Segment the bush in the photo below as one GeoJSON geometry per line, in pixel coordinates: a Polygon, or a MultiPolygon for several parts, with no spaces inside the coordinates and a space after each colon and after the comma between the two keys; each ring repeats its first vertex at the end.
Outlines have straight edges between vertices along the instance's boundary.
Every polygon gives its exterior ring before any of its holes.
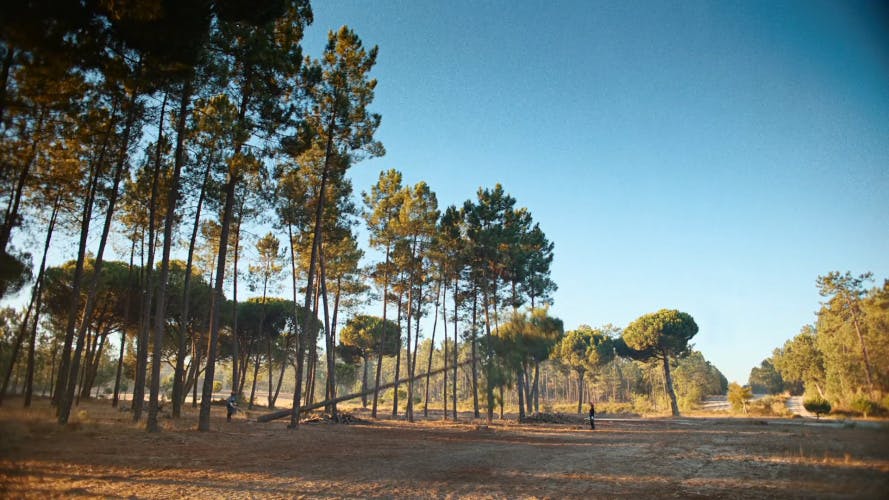
{"type": "Polygon", "coordinates": [[[596,405],[596,410],[597,414],[621,415],[624,416],[639,416],[634,410],[632,403],[626,402],[604,402],[596,405]]]}
{"type": "Polygon", "coordinates": [[[759,416],[772,416],[783,417],[792,415],[786,407],[786,396],[780,395],[769,395],[750,402],[749,407],[750,413],[759,416]]]}
{"type": "Polygon", "coordinates": [[[852,409],[861,414],[866,418],[869,416],[873,416],[882,412],[879,404],[863,396],[859,396],[851,402],[852,409]]]}
{"type": "Polygon", "coordinates": [[[222,389],[222,383],[223,382],[214,380],[213,385],[213,392],[220,392],[222,389]]]}
{"type": "Polygon", "coordinates": [[[743,410],[747,415],[748,411],[748,403],[753,397],[752,389],[748,386],[741,386],[736,383],[730,383],[728,390],[728,400],[735,411],[743,410]]]}
{"type": "Polygon", "coordinates": [[[808,411],[816,414],[816,418],[820,418],[821,414],[829,414],[832,408],[830,402],[824,399],[820,398],[811,398],[813,399],[808,399],[803,402],[804,408],[808,411]]]}

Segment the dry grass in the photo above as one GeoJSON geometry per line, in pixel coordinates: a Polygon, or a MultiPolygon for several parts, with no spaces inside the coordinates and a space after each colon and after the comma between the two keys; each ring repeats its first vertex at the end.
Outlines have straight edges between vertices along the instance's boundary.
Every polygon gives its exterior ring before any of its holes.
{"type": "MultiPolygon", "coordinates": [[[[302,425],[298,431],[287,430],[283,421],[257,425],[240,414],[229,425],[221,407],[214,407],[211,433],[195,432],[196,414],[189,406],[183,420],[162,419],[162,433],[146,434],[143,424],[132,423],[130,414],[111,409],[107,402],[85,402],[67,427],[55,425],[51,410],[42,400],[34,410],[15,409],[16,399],[0,409],[0,496],[13,498],[84,497],[200,498],[259,497],[392,497],[577,498],[626,496],[643,497],[884,497],[889,485],[889,434],[886,430],[760,423],[741,419],[674,419],[601,421],[593,433],[581,425],[525,425],[497,421],[490,427],[463,414],[460,421],[442,421],[440,411],[429,421],[378,420],[368,425],[302,425]]],[[[355,415],[365,419],[364,410],[352,408],[355,415]]]]}

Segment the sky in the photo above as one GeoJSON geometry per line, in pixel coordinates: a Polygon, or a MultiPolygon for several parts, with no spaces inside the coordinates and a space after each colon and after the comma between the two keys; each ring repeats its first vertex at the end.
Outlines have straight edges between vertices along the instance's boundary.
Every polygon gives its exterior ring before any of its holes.
{"type": "Polygon", "coordinates": [[[441,208],[475,197],[476,190],[499,184],[530,212],[556,247],[551,277],[559,285],[551,312],[572,329],[581,324],[625,326],[640,315],[668,307],[691,313],[701,329],[692,343],[732,381],[746,383],[750,370],[813,320],[820,303],[815,278],[831,271],[873,272],[879,282],[889,277],[889,13],[878,2],[668,1],[617,2],[397,1],[333,0],[313,3],[314,19],[303,44],[312,57],[321,55],[328,30],[348,24],[368,46],[379,45],[378,63],[371,74],[379,81],[372,110],[383,115],[378,135],[388,154],[356,165],[349,172],[357,193],[368,190],[383,169],[400,169],[407,184],[425,181],[435,191],[441,208]]]}

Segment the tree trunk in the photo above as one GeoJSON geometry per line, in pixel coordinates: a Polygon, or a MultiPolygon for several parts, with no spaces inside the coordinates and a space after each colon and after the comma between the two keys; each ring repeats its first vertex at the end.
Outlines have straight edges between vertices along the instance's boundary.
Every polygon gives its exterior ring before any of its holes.
{"type": "Polygon", "coordinates": [[[205,432],[210,430],[210,416],[218,341],[220,325],[220,310],[224,303],[223,287],[225,275],[225,268],[229,234],[233,209],[235,189],[240,177],[235,170],[236,166],[232,163],[229,168],[229,177],[225,187],[225,200],[224,204],[218,255],[216,266],[216,275],[211,302],[211,315],[206,364],[199,417],[198,430],[205,432]]]}
{"type": "Polygon", "coordinates": [[[272,402],[273,386],[274,382],[273,377],[273,364],[272,343],[272,339],[270,335],[267,339],[267,358],[268,380],[268,393],[267,404],[269,409],[273,408],[272,402]]]}
{"type": "MultiPolygon", "coordinates": [[[[181,407],[184,401],[183,385],[185,376],[184,371],[184,360],[186,352],[186,338],[190,307],[191,276],[193,265],[193,259],[200,222],[200,218],[211,168],[213,162],[211,157],[207,162],[198,198],[191,238],[190,238],[184,275],[183,294],[181,301],[180,334],[177,349],[176,366],[174,370],[173,389],[172,418],[181,418],[181,407]]],[[[188,88],[190,93],[192,84],[188,83],[188,88]]]]}
{"type": "MultiPolygon", "coordinates": [[[[856,313],[856,307],[852,304],[850,299],[846,297],[847,304],[851,312],[853,325],[857,336],[864,364],[866,379],[869,392],[873,394],[875,391],[869,354],[861,332],[858,315],[856,313]]],[[[882,395],[882,391],[880,391],[880,395],[882,395]]]]}
{"type": "Polygon", "coordinates": [[[577,411],[579,414],[582,413],[583,395],[583,381],[584,373],[580,371],[577,372],[578,378],[578,384],[577,388],[578,396],[578,402],[577,411]]]}
{"type": "MultiPolygon", "coordinates": [[[[37,331],[42,305],[43,284],[46,264],[46,259],[47,255],[61,203],[61,197],[58,193],[54,201],[44,246],[43,254],[40,265],[37,278],[34,285],[37,289],[33,325],[30,333],[27,364],[27,371],[24,404],[24,407],[30,407],[33,393],[33,378],[34,378],[37,331]]],[[[0,401],[2,397],[4,391],[0,391],[0,401]]]]}
{"type": "Polygon", "coordinates": [[[493,394],[492,372],[493,366],[493,356],[490,348],[491,330],[490,314],[489,313],[490,305],[487,290],[483,290],[483,295],[485,322],[485,330],[486,341],[489,347],[486,349],[485,364],[487,406],[487,412],[486,421],[488,425],[492,424],[494,407],[493,394]]]}
{"type": "MultiPolygon", "coordinates": [[[[413,422],[413,380],[409,378],[413,373],[412,366],[411,329],[411,325],[413,309],[413,276],[411,275],[408,284],[407,310],[406,315],[406,338],[407,336],[406,351],[407,371],[409,380],[408,384],[406,408],[406,415],[409,422],[413,422]]],[[[412,355],[416,358],[416,352],[412,355]]]]}
{"type": "MultiPolygon", "coordinates": [[[[331,382],[335,380],[334,369],[332,334],[332,326],[330,321],[326,281],[326,271],[323,247],[319,253],[320,283],[320,287],[324,320],[325,348],[325,353],[327,373],[326,391],[326,395],[325,399],[332,399],[331,392],[331,382]]],[[[335,405],[327,409],[331,415],[335,416],[336,411],[335,405]]]]}
{"type": "Polygon", "coordinates": [[[361,395],[362,403],[362,408],[367,408],[367,386],[368,364],[368,357],[365,352],[363,355],[363,370],[361,395]]]}
{"type": "MultiPolygon", "coordinates": [[[[420,328],[419,324],[420,320],[422,299],[423,298],[422,287],[422,280],[418,286],[417,295],[417,303],[414,328],[414,341],[413,356],[411,362],[409,373],[411,377],[416,373],[416,365],[419,353],[418,342],[419,342],[420,328]]],[[[409,400],[411,411],[411,416],[413,419],[414,409],[414,395],[415,391],[413,389],[414,385],[413,378],[410,384],[412,388],[409,400]]]]}
{"type": "Polygon", "coordinates": [[[234,221],[234,242],[233,267],[232,280],[233,280],[232,301],[232,391],[240,394],[241,381],[240,378],[240,355],[239,351],[240,347],[240,343],[238,327],[238,302],[237,298],[238,280],[238,267],[240,240],[240,231],[243,212],[243,199],[238,201],[237,215],[234,221]]]}
{"type": "MultiPolygon", "coordinates": [[[[335,111],[331,116],[327,126],[327,136],[324,165],[323,167],[316,209],[312,242],[308,271],[307,285],[304,303],[306,314],[303,323],[302,334],[306,336],[311,322],[308,312],[310,308],[314,279],[314,270],[322,243],[322,217],[324,206],[326,187],[333,150],[333,129],[337,116],[335,111]]],[[[297,351],[297,362],[296,385],[293,402],[293,413],[289,427],[297,430],[299,423],[299,408],[304,347],[303,342],[299,340],[297,351]]]]}
{"type": "MultiPolygon", "coordinates": [[[[329,344],[328,348],[330,352],[329,360],[331,373],[329,374],[328,383],[329,388],[328,399],[332,400],[336,398],[337,390],[335,370],[335,345],[337,320],[342,288],[341,277],[337,277],[337,290],[335,294],[333,313],[331,321],[331,330],[329,344]]],[[[335,402],[333,402],[328,410],[332,415],[336,415],[338,410],[335,402]]]]}
{"type": "Polygon", "coordinates": [[[471,342],[471,365],[473,405],[474,413],[474,418],[480,418],[480,412],[478,396],[477,354],[477,311],[478,291],[476,287],[474,291],[473,299],[472,320],[472,327],[471,331],[472,335],[471,342]]]}
{"type": "Polygon", "coordinates": [[[7,50],[0,71],[0,124],[3,124],[3,118],[6,106],[7,88],[10,70],[12,68],[14,61],[15,49],[11,44],[7,44],[7,50]]]}
{"type": "Polygon", "coordinates": [[[248,408],[252,410],[254,406],[254,401],[260,364],[260,356],[258,350],[254,359],[254,365],[252,385],[249,399],[248,408]]]}
{"type": "Polygon", "coordinates": [[[673,387],[672,378],[669,365],[669,357],[667,351],[662,351],[664,372],[665,385],[670,399],[671,407],[673,416],[680,416],[677,400],[673,387]]]}
{"type": "Polygon", "coordinates": [[[448,420],[448,384],[449,362],[449,346],[446,304],[447,283],[444,279],[445,285],[442,289],[442,309],[443,331],[443,365],[444,369],[443,374],[443,389],[442,393],[443,405],[443,414],[444,420],[448,420]]]}
{"type": "MultiPolygon", "coordinates": [[[[149,229],[148,264],[145,270],[146,274],[142,316],[137,350],[138,356],[136,378],[133,394],[133,422],[137,421],[141,418],[141,414],[144,404],[144,394],[148,365],[148,346],[152,328],[150,323],[151,315],[152,298],[154,291],[154,266],[156,238],[156,229],[155,224],[161,165],[161,153],[163,141],[163,123],[168,94],[165,93],[161,108],[151,195],[149,207],[149,229]]],[[[156,406],[156,402],[149,402],[149,421],[146,428],[151,432],[156,429],[156,410],[152,410],[152,404],[156,406]]],[[[157,372],[159,375],[159,363],[157,363],[157,372]]],[[[148,381],[153,386],[155,380],[148,381]]],[[[158,301],[166,299],[159,296],[158,301]]],[[[154,352],[159,353],[157,345],[154,352]]],[[[159,328],[155,323],[155,330],[159,328]]],[[[166,240],[163,247],[167,246],[166,240]]]]}
{"type": "Polygon", "coordinates": [[[393,403],[392,416],[396,417],[398,413],[398,390],[400,383],[399,378],[400,374],[401,356],[401,320],[402,298],[399,294],[398,298],[397,313],[397,325],[398,337],[396,353],[395,370],[395,383],[393,393],[393,403]]]}
{"type": "MultiPolygon", "coordinates": [[[[183,85],[177,124],[177,137],[174,158],[174,166],[168,194],[167,207],[164,224],[164,240],[162,252],[160,283],[156,305],[154,331],[154,340],[152,360],[152,379],[151,383],[147,427],[147,432],[155,432],[159,431],[157,416],[159,409],[160,373],[161,355],[163,340],[166,333],[166,299],[169,276],[169,265],[172,240],[172,230],[174,222],[174,216],[180,194],[179,185],[181,170],[184,163],[184,142],[186,131],[186,117],[190,100],[191,90],[190,82],[183,85]]],[[[174,371],[174,380],[177,375],[174,371]]]]}
{"type": "MultiPolygon", "coordinates": [[[[375,380],[375,388],[373,396],[372,413],[372,418],[377,419],[377,412],[379,392],[379,388],[381,381],[382,364],[385,341],[385,328],[383,328],[383,333],[381,336],[378,353],[375,380]]],[[[387,244],[386,249],[384,270],[383,304],[382,323],[385,325],[387,318],[388,288],[388,276],[390,253],[390,245],[387,244]]]]}
{"type": "MultiPolygon", "coordinates": [[[[30,316],[36,302],[36,287],[30,300],[29,304],[14,341],[9,362],[3,381],[2,387],[0,387],[0,405],[2,405],[3,398],[8,388],[9,383],[12,379],[13,371],[21,346],[28,331],[28,327],[30,316]]],[[[10,391],[14,394],[15,384],[13,384],[13,391],[10,391]]]]}
{"type": "Polygon", "coordinates": [[[71,303],[68,310],[65,332],[65,336],[55,388],[54,400],[58,406],[58,422],[63,425],[67,423],[70,413],[73,393],[69,396],[67,389],[71,372],[72,354],[71,350],[74,343],[77,315],[80,309],[80,300],[87,241],[97,187],[108,139],[109,130],[98,159],[91,167],[91,178],[89,182],[82,210],[78,255],[72,280],[71,303]]]}
{"type": "MultiPolygon", "coordinates": [[[[288,417],[293,413],[293,409],[288,409],[270,413],[260,416],[256,420],[259,422],[265,422],[288,417]]],[[[368,389],[362,392],[345,395],[337,397],[334,402],[340,402],[369,395],[376,389],[368,389]]],[[[299,409],[300,412],[310,411],[328,405],[332,401],[322,401],[299,409]]],[[[407,378],[406,378],[384,384],[379,389],[386,389],[391,388],[397,383],[402,384],[407,382],[407,378]]],[[[426,376],[425,372],[414,377],[418,379],[426,376]]],[[[441,370],[435,370],[432,375],[436,374],[441,370]]],[[[467,364],[469,362],[463,362],[461,365],[467,364]]]]}
{"type": "Polygon", "coordinates": [[[458,398],[457,392],[458,362],[459,349],[458,348],[458,315],[458,278],[455,274],[453,300],[454,306],[454,333],[453,356],[453,374],[452,381],[453,417],[456,422],[458,416],[458,410],[457,406],[458,398]]]}
{"type": "Polygon", "coordinates": [[[429,399],[430,377],[429,373],[432,367],[432,361],[434,350],[434,346],[436,330],[438,318],[438,312],[439,302],[438,298],[440,293],[440,281],[436,293],[435,308],[433,318],[433,326],[427,364],[427,374],[425,386],[424,409],[423,407],[424,418],[428,418],[428,405],[429,399]]]}
{"type": "MultiPolygon", "coordinates": [[[[123,360],[125,352],[126,338],[126,329],[128,324],[130,324],[130,302],[129,297],[125,303],[124,317],[125,323],[120,330],[120,345],[118,363],[115,378],[115,382],[112,401],[112,407],[115,408],[118,406],[120,394],[120,385],[123,367],[123,360]]],[[[133,265],[135,249],[135,239],[133,239],[131,245],[131,251],[127,277],[127,286],[128,292],[132,292],[132,285],[133,265]]]]}
{"type": "Polygon", "coordinates": [[[4,253],[11,238],[12,229],[17,225],[18,216],[21,200],[30,171],[35,161],[40,138],[43,133],[43,125],[47,112],[44,107],[39,114],[38,121],[33,133],[30,150],[27,161],[22,166],[17,179],[14,190],[7,207],[3,223],[0,227],[0,253],[4,253]]]}
{"type": "Polygon", "coordinates": [[[520,367],[517,371],[517,382],[518,404],[519,413],[518,418],[518,422],[521,423],[525,420],[525,405],[524,382],[524,376],[523,371],[520,367]]]}

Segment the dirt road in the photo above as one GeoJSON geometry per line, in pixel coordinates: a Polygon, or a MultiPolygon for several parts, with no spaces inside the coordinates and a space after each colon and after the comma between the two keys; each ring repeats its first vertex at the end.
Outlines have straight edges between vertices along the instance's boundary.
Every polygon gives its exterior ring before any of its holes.
{"type": "Polygon", "coordinates": [[[280,421],[261,425],[241,418],[226,425],[221,408],[215,409],[212,433],[194,432],[194,420],[164,422],[165,431],[151,436],[130,422],[127,414],[100,415],[104,410],[96,409],[79,424],[60,429],[46,416],[4,410],[0,419],[0,496],[18,498],[117,496],[146,498],[267,497],[277,498],[404,497],[544,498],[637,497],[829,497],[884,498],[889,486],[889,432],[884,429],[841,428],[800,425],[791,420],[770,422],[734,419],[601,420],[594,433],[580,425],[522,425],[499,423],[489,428],[465,420],[461,423],[380,421],[365,425],[308,424],[290,432],[280,421]]]}

